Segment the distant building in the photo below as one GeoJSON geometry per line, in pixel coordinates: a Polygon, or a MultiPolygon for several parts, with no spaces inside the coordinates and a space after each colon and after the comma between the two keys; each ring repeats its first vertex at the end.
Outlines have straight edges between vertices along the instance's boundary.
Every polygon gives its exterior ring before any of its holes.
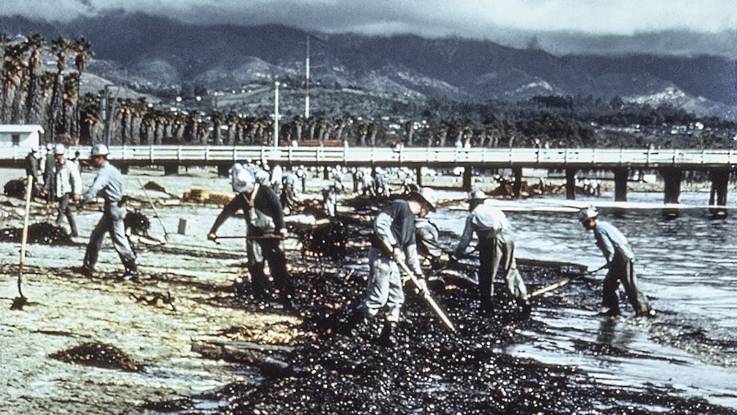
{"type": "Polygon", "coordinates": [[[44,129],[39,125],[16,125],[0,124],[0,151],[6,152],[13,151],[23,153],[27,152],[33,147],[38,148],[40,139],[40,134],[44,134],[44,129]]]}

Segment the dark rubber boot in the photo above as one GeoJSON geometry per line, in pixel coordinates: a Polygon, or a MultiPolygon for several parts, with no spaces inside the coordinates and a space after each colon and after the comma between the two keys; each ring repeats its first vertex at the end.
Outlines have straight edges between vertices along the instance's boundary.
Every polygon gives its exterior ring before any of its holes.
{"type": "Polygon", "coordinates": [[[124,263],[125,271],[121,279],[124,280],[128,280],[136,282],[139,281],[139,276],[137,266],[134,260],[129,262],[124,263]]]}
{"type": "Polygon", "coordinates": [[[345,320],[338,323],[337,332],[342,335],[353,337],[355,337],[358,333],[356,329],[365,323],[367,319],[365,313],[362,309],[358,308],[354,308],[349,314],[345,320]]]}
{"type": "Polygon", "coordinates": [[[385,321],[384,325],[381,332],[378,340],[379,344],[385,347],[394,347],[397,342],[395,336],[397,323],[393,322],[385,321]]]}

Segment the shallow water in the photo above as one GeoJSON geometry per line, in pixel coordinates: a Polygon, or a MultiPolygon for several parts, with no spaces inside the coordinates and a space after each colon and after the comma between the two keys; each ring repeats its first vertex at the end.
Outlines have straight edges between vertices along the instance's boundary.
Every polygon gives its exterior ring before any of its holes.
{"type": "MultiPolygon", "coordinates": [[[[641,288],[651,299],[652,306],[660,312],[656,320],[646,321],[630,318],[609,319],[594,316],[592,311],[576,307],[554,310],[536,309],[532,316],[544,326],[545,330],[526,333],[533,341],[509,349],[510,353],[552,363],[573,364],[582,367],[605,383],[616,385],[654,385],[671,386],[689,395],[705,397],[714,403],[737,408],[737,393],[733,382],[737,372],[737,334],[733,331],[737,324],[737,303],[733,300],[737,294],[737,260],[734,256],[737,230],[737,212],[734,200],[729,204],[729,215],[722,219],[711,219],[706,206],[708,193],[684,193],[680,200],[685,207],[675,219],[667,219],[662,214],[660,193],[630,193],[629,200],[644,208],[623,210],[609,207],[601,209],[603,219],[613,223],[627,236],[637,257],[635,265],[641,288]],[[601,352],[602,345],[630,353],[624,354],[601,352]]],[[[516,236],[518,257],[580,262],[594,269],[604,263],[591,232],[584,231],[572,212],[507,212],[516,236]]],[[[440,228],[458,234],[462,231],[466,213],[455,210],[440,209],[434,217],[440,228]]],[[[551,206],[551,199],[518,202],[522,207],[551,206]]],[[[591,300],[598,305],[602,291],[598,285],[591,300]]],[[[622,298],[623,312],[631,316],[632,309],[622,298]]],[[[552,295],[565,295],[565,287],[552,295]]],[[[606,196],[593,202],[612,200],[606,196]]]]}
{"type": "MultiPolygon", "coordinates": [[[[625,387],[645,387],[650,384],[682,390],[684,394],[705,397],[715,403],[737,408],[737,393],[732,383],[737,371],[737,343],[734,294],[737,289],[737,261],[734,257],[737,207],[732,196],[730,216],[719,220],[710,219],[705,207],[708,193],[683,193],[682,202],[691,208],[681,210],[679,218],[667,220],[661,214],[662,193],[629,193],[630,200],[639,204],[640,209],[623,212],[602,208],[603,215],[627,235],[637,256],[636,268],[643,291],[650,296],[654,307],[662,313],[653,322],[628,319],[609,320],[593,316],[590,306],[599,302],[600,291],[595,291],[585,307],[572,303],[558,309],[536,308],[532,316],[539,325],[524,334],[531,340],[507,349],[513,355],[535,358],[544,362],[569,364],[581,367],[604,383],[625,387]]],[[[591,268],[598,267],[603,261],[591,234],[585,232],[575,220],[575,209],[565,212],[508,212],[517,237],[518,255],[522,257],[561,260],[584,263],[591,268]]],[[[150,272],[173,272],[223,284],[235,279],[233,269],[239,261],[181,255],[169,256],[165,262],[155,253],[145,252],[139,257],[142,268],[150,272]]],[[[224,368],[208,363],[193,365],[190,361],[178,362],[173,353],[166,350],[174,364],[163,364],[147,374],[161,384],[161,389],[184,391],[208,388],[231,377],[224,368]]],[[[161,209],[163,222],[171,234],[176,230],[179,218],[188,218],[188,235],[172,235],[171,243],[193,247],[215,247],[204,236],[219,210],[213,207],[187,207],[161,209]]],[[[228,179],[214,179],[212,175],[194,173],[190,176],[164,177],[154,171],[146,174],[126,177],[126,193],[141,198],[145,197],[135,177],[141,177],[143,182],[154,180],[170,192],[179,194],[196,185],[216,191],[228,192],[228,179]]],[[[30,248],[32,265],[46,267],[80,265],[82,253],[81,248],[69,249],[50,248],[35,245],[30,248]]],[[[465,211],[442,209],[433,216],[441,229],[460,233],[465,219],[465,211]]],[[[107,240],[101,257],[103,271],[123,270],[107,240]]],[[[555,197],[514,203],[523,208],[565,206],[568,202],[555,197]]],[[[231,219],[221,229],[222,236],[243,234],[243,219],[231,219]]],[[[9,264],[16,260],[17,244],[0,244],[0,252],[9,264]]],[[[86,236],[100,215],[79,215],[80,229],[86,236]]],[[[48,368],[35,371],[37,392],[56,385],[42,375],[48,368]]],[[[225,240],[219,248],[242,253],[243,240],[225,240]]],[[[151,220],[151,234],[163,237],[163,231],[150,210],[145,209],[151,220]]],[[[64,366],[50,372],[67,380],[76,373],[64,366]]],[[[463,197],[461,192],[442,192],[449,198],[463,197]]],[[[12,281],[8,279],[6,295],[13,295],[12,281]]],[[[188,347],[187,340],[175,342],[177,347],[188,347]]],[[[38,290],[33,298],[52,294],[38,290]]],[[[0,176],[4,179],[16,176],[5,171],[0,176]]],[[[566,295],[565,287],[552,295],[566,295]]],[[[88,184],[93,176],[85,173],[84,180],[88,184]]],[[[611,201],[611,195],[605,195],[600,201],[611,201]]],[[[23,326],[26,322],[20,321],[12,326],[23,326]]],[[[622,309],[629,314],[628,304],[622,309]]]]}

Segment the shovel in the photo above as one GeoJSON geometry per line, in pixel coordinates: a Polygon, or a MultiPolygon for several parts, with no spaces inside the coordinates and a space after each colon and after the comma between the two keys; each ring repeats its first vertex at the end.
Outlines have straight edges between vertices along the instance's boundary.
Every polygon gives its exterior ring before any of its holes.
{"type": "Polygon", "coordinates": [[[603,269],[607,267],[605,265],[601,267],[594,270],[581,273],[565,278],[558,282],[545,287],[539,289],[535,291],[528,296],[528,301],[541,296],[546,293],[550,292],[565,286],[571,282],[575,280],[580,279],[586,276],[590,276],[603,269]]]}
{"type": "Polygon", "coordinates": [[[17,282],[19,297],[15,297],[11,306],[11,310],[21,310],[28,302],[27,298],[23,295],[22,288],[22,282],[26,251],[28,234],[28,225],[30,209],[31,196],[32,190],[33,178],[30,174],[27,178],[25,213],[24,216],[24,223],[21,241],[21,249],[17,282]]]}
{"type": "Polygon", "coordinates": [[[258,240],[282,240],[287,239],[283,235],[279,234],[263,234],[265,235],[253,236],[216,236],[213,242],[219,245],[218,239],[235,239],[258,240]]]}
{"type": "Polygon", "coordinates": [[[445,325],[453,332],[457,331],[456,330],[453,324],[434,300],[427,289],[422,289],[417,278],[404,262],[400,261],[395,261],[400,267],[410,278],[416,287],[420,290],[422,295],[425,300],[431,307],[440,318],[445,325]]]}
{"type": "Polygon", "coordinates": [[[169,233],[168,233],[155,205],[149,195],[145,187],[139,178],[137,180],[139,184],[143,190],[146,197],[152,208],[157,219],[161,226],[164,231],[164,237],[167,242],[168,242],[169,238],[169,233]]]}

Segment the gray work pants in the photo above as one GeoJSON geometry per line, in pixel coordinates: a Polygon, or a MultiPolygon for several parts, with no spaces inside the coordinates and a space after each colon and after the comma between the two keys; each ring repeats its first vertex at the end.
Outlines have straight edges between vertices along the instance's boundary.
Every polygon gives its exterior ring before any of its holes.
{"type": "Polygon", "coordinates": [[[622,252],[617,250],[611,263],[610,263],[608,272],[604,280],[603,293],[603,305],[608,308],[610,313],[618,315],[620,311],[617,290],[621,282],[624,288],[630,303],[637,314],[646,314],[650,309],[648,301],[644,294],[639,289],[636,276],[634,269],[634,259],[629,258],[622,252]]]}
{"type": "Polygon", "coordinates": [[[57,209],[58,215],[56,221],[56,225],[61,225],[64,217],[66,217],[70,226],[71,236],[77,236],[78,234],[74,214],[71,205],[71,198],[69,194],[65,194],[59,199],[59,203],[57,209]]]}
{"type": "Polygon", "coordinates": [[[369,259],[370,273],[365,297],[362,307],[367,314],[374,317],[385,305],[387,309],[385,316],[385,320],[391,322],[398,322],[400,314],[401,308],[404,302],[404,294],[402,286],[401,276],[397,263],[377,249],[372,247],[369,251],[369,259]]]}
{"type": "Polygon", "coordinates": [[[329,217],[336,217],[337,195],[332,192],[323,192],[323,200],[324,210],[325,214],[329,217]]]}
{"type": "Polygon", "coordinates": [[[264,271],[264,262],[268,262],[271,275],[279,291],[282,300],[288,300],[292,298],[294,293],[294,289],[286,264],[286,260],[282,244],[279,240],[247,240],[246,245],[248,260],[248,269],[251,276],[253,292],[260,296],[266,296],[268,281],[264,271]]]}
{"type": "Polygon", "coordinates": [[[492,309],[492,302],[494,287],[493,281],[500,267],[502,268],[506,275],[507,288],[510,294],[515,298],[519,300],[525,299],[527,295],[527,290],[520,274],[517,269],[514,251],[514,242],[506,232],[502,231],[498,232],[489,232],[484,235],[479,235],[479,242],[480,264],[478,274],[482,308],[486,310],[492,309]]]}
{"type": "Polygon", "coordinates": [[[88,269],[92,270],[96,265],[99,253],[106,233],[110,234],[114,248],[118,254],[125,268],[134,271],[136,270],[135,257],[125,233],[124,222],[124,218],[126,214],[126,208],[121,206],[106,204],[102,216],[91,234],[87,247],[84,259],[83,266],[88,269]]]}

